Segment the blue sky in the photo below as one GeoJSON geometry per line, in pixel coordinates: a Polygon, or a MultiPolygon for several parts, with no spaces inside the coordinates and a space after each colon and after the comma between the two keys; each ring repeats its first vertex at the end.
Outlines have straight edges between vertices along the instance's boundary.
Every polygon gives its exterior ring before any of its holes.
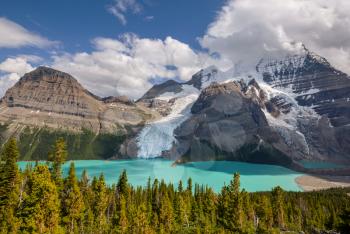
{"type": "Polygon", "coordinates": [[[310,50],[326,58],[338,69],[350,73],[350,5],[348,0],[182,0],[0,0],[0,96],[24,74],[41,65],[47,66],[70,73],[89,90],[99,96],[126,95],[135,98],[142,96],[154,83],[170,79],[181,81],[188,81],[193,74],[206,67],[213,65],[224,71],[233,68],[249,71],[254,71],[256,65],[261,58],[280,58],[285,55],[300,53],[302,42],[310,50]]]}
{"type": "MultiPolygon", "coordinates": [[[[113,14],[108,11],[109,7],[116,3],[112,0],[66,0],[54,1],[40,0],[5,0],[0,2],[0,16],[4,17],[21,25],[30,31],[41,35],[51,40],[59,41],[61,45],[55,50],[63,50],[71,53],[75,52],[84,51],[90,52],[92,49],[91,40],[96,37],[108,37],[115,38],[124,33],[131,32],[136,34],[141,37],[152,38],[163,38],[170,36],[190,45],[193,49],[201,49],[196,38],[203,36],[210,22],[212,22],[225,1],[223,0],[212,0],[203,2],[199,0],[178,0],[174,1],[170,0],[145,0],[138,3],[142,9],[137,14],[130,10],[124,12],[127,22],[124,26],[113,14]]],[[[36,48],[25,47],[14,49],[0,49],[0,60],[10,56],[14,56],[19,53],[34,54],[41,56],[47,56],[48,51],[36,48]]]]}

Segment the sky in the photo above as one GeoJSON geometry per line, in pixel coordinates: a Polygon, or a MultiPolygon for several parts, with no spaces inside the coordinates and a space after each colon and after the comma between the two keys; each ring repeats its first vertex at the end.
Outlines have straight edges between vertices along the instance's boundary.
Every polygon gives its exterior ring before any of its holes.
{"type": "Polygon", "coordinates": [[[350,1],[346,0],[178,0],[48,0],[1,0],[0,5],[0,96],[24,74],[41,65],[47,66],[70,73],[88,89],[99,96],[126,95],[132,98],[138,98],[154,84],[169,79],[187,82],[195,72],[214,64],[222,70],[226,70],[238,64],[251,69],[263,57],[270,56],[274,57],[298,53],[302,42],[310,50],[326,58],[337,68],[350,74],[350,1]]]}

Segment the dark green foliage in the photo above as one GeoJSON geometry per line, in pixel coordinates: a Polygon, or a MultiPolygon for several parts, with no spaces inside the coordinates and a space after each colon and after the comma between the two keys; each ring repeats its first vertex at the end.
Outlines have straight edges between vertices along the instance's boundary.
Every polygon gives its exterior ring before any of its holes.
{"type": "Polygon", "coordinates": [[[0,122],[0,145],[2,145],[6,142],[6,138],[2,135],[6,132],[8,126],[5,124],[1,124],[0,122]]]}
{"type": "Polygon", "coordinates": [[[60,189],[62,181],[61,175],[62,171],[61,169],[62,165],[66,160],[68,155],[66,144],[63,138],[59,138],[55,143],[54,147],[51,152],[50,152],[48,157],[48,161],[51,162],[51,167],[52,177],[60,189]]]}
{"type": "Polygon", "coordinates": [[[338,225],[338,230],[345,234],[350,232],[350,208],[346,208],[348,209],[344,209],[342,213],[340,215],[340,223],[338,225]]]}
{"type": "Polygon", "coordinates": [[[67,227],[67,231],[71,233],[79,233],[79,227],[78,225],[82,223],[83,218],[84,204],[83,197],[81,193],[75,173],[74,163],[71,163],[68,176],[64,181],[64,184],[62,192],[62,210],[61,208],[62,216],[62,221],[67,227]]]}
{"type": "Polygon", "coordinates": [[[147,186],[143,187],[134,187],[129,184],[126,171],[122,172],[116,185],[107,186],[103,175],[89,179],[87,172],[83,172],[79,182],[76,177],[74,164],[71,164],[68,176],[64,178],[60,177],[61,171],[60,166],[67,156],[64,140],[60,139],[56,142],[53,149],[51,171],[47,165],[37,165],[33,168],[28,166],[23,172],[19,172],[15,161],[19,157],[15,140],[9,141],[4,148],[1,161],[1,177],[0,186],[1,196],[0,213],[1,217],[0,233],[182,233],[301,233],[315,233],[315,230],[338,230],[342,233],[347,233],[349,229],[350,217],[350,188],[342,189],[335,189],[313,192],[287,192],[278,187],[274,188],[272,192],[262,192],[250,193],[240,190],[240,175],[235,173],[232,181],[217,194],[210,188],[195,184],[189,178],[186,189],[180,182],[177,188],[162,181],[148,179],[147,186]],[[57,178],[62,178],[59,184],[57,178]]]}
{"type": "Polygon", "coordinates": [[[120,146],[125,139],[125,136],[121,136],[109,134],[101,134],[97,135],[89,130],[85,130],[81,133],[74,133],[62,131],[52,131],[44,128],[40,129],[32,128],[27,127],[19,136],[19,148],[22,156],[22,160],[47,160],[47,154],[51,149],[51,147],[57,139],[62,138],[67,142],[67,148],[69,155],[68,160],[81,159],[105,159],[110,158],[116,155],[120,146]]]}
{"type": "Polygon", "coordinates": [[[56,233],[59,231],[60,213],[60,201],[56,186],[51,177],[48,167],[43,165],[37,165],[31,174],[27,183],[26,195],[17,212],[17,215],[20,221],[20,231],[26,233],[56,233]]]}
{"type": "Polygon", "coordinates": [[[1,153],[0,160],[0,230],[2,230],[6,233],[7,232],[15,232],[17,223],[15,217],[15,211],[19,194],[19,184],[20,180],[18,168],[16,163],[19,156],[17,145],[15,139],[10,139],[5,145],[1,153]]]}
{"type": "Polygon", "coordinates": [[[10,204],[11,194],[15,188],[19,178],[18,172],[17,161],[19,157],[19,153],[15,139],[11,138],[5,145],[0,157],[0,206],[6,205],[10,204]]]}

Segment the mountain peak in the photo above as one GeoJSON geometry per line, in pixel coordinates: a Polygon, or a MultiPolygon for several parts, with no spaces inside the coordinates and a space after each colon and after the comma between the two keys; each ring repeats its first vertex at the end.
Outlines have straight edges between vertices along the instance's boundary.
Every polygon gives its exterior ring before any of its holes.
{"type": "Polygon", "coordinates": [[[48,67],[44,66],[39,66],[34,70],[25,74],[20,80],[20,82],[27,81],[37,81],[43,79],[57,80],[64,79],[72,81],[70,82],[78,83],[78,82],[74,77],[67,73],[48,67]]]}
{"type": "Polygon", "coordinates": [[[61,113],[67,113],[80,116],[84,116],[93,111],[98,106],[99,98],[83,88],[81,84],[73,77],[67,73],[56,70],[48,67],[41,66],[26,74],[11,88],[6,93],[2,100],[7,106],[31,108],[43,111],[61,113]]]}

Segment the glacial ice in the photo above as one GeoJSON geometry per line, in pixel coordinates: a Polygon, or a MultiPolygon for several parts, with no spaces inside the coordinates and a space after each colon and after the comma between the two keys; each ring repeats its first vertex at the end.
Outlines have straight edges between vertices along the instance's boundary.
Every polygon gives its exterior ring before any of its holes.
{"type": "Polygon", "coordinates": [[[188,118],[191,114],[191,108],[193,104],[197,99],[199,95],[199,90],[189,85],[182,85],[183,90],[181,92],[176,94],[172,93],[165,93],[157,98],[159,99],[168,101],[172,98],[177,98],[171,108],[171,113],[165,117],[161,119],[148,124],[143,129],[140,133],[137,139],[138,149],[139,147],[138,156],[140,158],[153,158],[160,157],[163,151],[170,150],[173,144],[176,140],[173,133],[176,128],[188,118]]]}
{"type": "MultiPolygon", "coordinates": [[[[294,70],[303,66],[308,50],[302,50],[300,54],[293,56],[286,56],[284,60],[265,58],[260,61],[256,68],[247,70],[241,70],[233,68],[225,72],[220,71],[217,67],[211,66],[205,69],[201,70],[202,82],[201,89],[208,87],[212,82],[221,83],[243,80],[248,83],[253,78],[265,92],[268,99],[278,96],[282,96],[288,103],[292,104],[291,110],[288,114],[281,113],[278,117],[274,117],[264,109],[263,111],[270,126],[274,127],[285,140],[287,142],[292,143],[290,133],[293,132],[298,135],[305,151],[308,152],[309,150],[305,137],[298,129],[298,118],[321,118],[313,109],[313,107],[303,107],[299,106],[295,98],[303,94],[307,98],[311,95],[320,91],[313,87],[300,93],[295,93],[291,86],[278,86],[278,79],[274,85],[267,84],[263,79],[263,72],[268,72],[272,74],[280,73],[282,70],[294,68],[294,70]]],[[[169,115],[146,125],[137,138],[137,143],[139,148],[138,157],[145,158],[153,158],[161,156],[163,151],[170,150],[176,139],[173,133],[176,128],[187,119],[191,116],[190,110],[193,104],[199,96],[200,91],[192,86],[183,84],[181,93],[165,93],[156,98],[168,101],[173,98],[177,98],[169,115]]],[[[296,74],[290,74],[289,79],[295,79],[296,74]]]]}

